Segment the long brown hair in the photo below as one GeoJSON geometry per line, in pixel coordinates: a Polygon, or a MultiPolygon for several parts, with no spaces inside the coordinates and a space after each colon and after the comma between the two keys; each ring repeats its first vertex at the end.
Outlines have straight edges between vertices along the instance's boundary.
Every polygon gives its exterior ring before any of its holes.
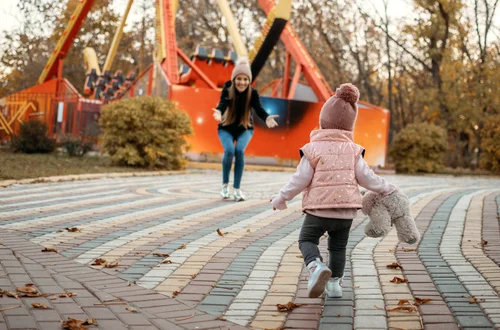
{"type": "MultiPolygon", "coordinates": [[[[231,85],[228,90],[228,99],[231,100],[230,106],[227,108],[222,118],[222,125],[227,125],[232,124],[236,120],[237,112],[240,109],[235,109],[236,98],[236,94],[235,81],[233,80],[231,85]]],[[[246,94],[246,100],[244,109],[241,118],[240,125],[241,125],[248,129],[251,125],[250,120],[250,105],[252,92],[252,88],[249,83],[246,94]]]]}

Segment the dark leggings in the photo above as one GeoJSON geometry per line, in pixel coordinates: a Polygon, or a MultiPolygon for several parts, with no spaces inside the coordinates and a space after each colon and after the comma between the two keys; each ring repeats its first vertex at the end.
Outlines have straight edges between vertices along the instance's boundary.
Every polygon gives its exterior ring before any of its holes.
{"type": "Polygon", "coordinates": [[[346,259],[346,247],[348,240],[352,219],[344,219],[324,218],[306,214],[299,236],[299,247],[303,256],[306,265],[319,258],[323,261],[318,248],[320,237],[326,232],[328,232],[329,267],[332,272],[332,277],[343,277],[346,259]]]}

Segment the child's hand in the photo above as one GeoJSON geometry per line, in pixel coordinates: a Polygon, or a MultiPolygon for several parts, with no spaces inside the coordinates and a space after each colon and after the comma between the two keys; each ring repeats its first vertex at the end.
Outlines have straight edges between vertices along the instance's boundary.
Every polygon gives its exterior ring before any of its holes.
{"type": "Polygon", "coordinates": [[[213,109],[215,108],[211,109],[214,111],[213,115],[214,119],[218,122],[220,122],[222,118],[221,111],[217,109],[213,109]]]}
{"type": "Polygon", "coordinates": [[[283,199],[280,194],[276,195],[271,196],[271,198],[270,202],[272,203],[273,209],[274,210],[283,210],[287,209],[287,207],[286,200],[283,199]]]}

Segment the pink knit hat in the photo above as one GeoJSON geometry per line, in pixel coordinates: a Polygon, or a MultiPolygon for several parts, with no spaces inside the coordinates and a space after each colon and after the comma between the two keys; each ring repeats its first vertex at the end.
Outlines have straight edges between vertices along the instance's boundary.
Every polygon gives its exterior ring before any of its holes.
{"type": "Polygon", "coordinates": [[[251,83],[252,79],[252,75],[251,70],[248,59],[249,58],[243,57],[236,61],[236,63],[235,67],[232,72],[231,79],[232,80],[234,80],[237,75],[242,74],[246,75],[249,79],[251,83]]]}
{"type": "Polygon", "coordinates": [[[336,129],[349,131],[353,131],[358,111],[357,103],[359,99],[359,91],[353,84],[347,83],[341,85],[336,91],[335,95],[329,98],[324,104],[320,113],[319,124],[322,129],[336,129]]]}

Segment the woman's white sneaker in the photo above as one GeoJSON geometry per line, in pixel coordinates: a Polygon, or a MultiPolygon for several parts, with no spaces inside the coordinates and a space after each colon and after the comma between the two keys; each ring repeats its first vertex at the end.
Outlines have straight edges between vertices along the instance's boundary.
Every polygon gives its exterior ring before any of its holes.
{"type": "Polygon", "coordinates": [[[241,189],[233,188],[233,193],[234,197],[237,202],[246,200],[245,199],[245,197],[242,192],[241,189]]]}
{"type": "Polygon", "coordinates": [[[325,290],[326,293],[329,298],[341,298],[342,296],[342,278],[335,277],[330,279],[327,284],[325,290]]]}
{"type": "Polygon", "coordinates": [[[227,184],[223,184],[222,189],[220,193],[220,194],[223,199],[227,199],[231,196],[230,195],[229,191],[228,186],[227,184]]]}
{"type": "Polygon", "coordinates": [[[325,291],[325,287],[331,277],[331,270],[327,266],[323,264],[319,258],[314,261],[310,262],[307,266],[309,272],[308,289],[308,298],[317,298],[325,291]]]}

